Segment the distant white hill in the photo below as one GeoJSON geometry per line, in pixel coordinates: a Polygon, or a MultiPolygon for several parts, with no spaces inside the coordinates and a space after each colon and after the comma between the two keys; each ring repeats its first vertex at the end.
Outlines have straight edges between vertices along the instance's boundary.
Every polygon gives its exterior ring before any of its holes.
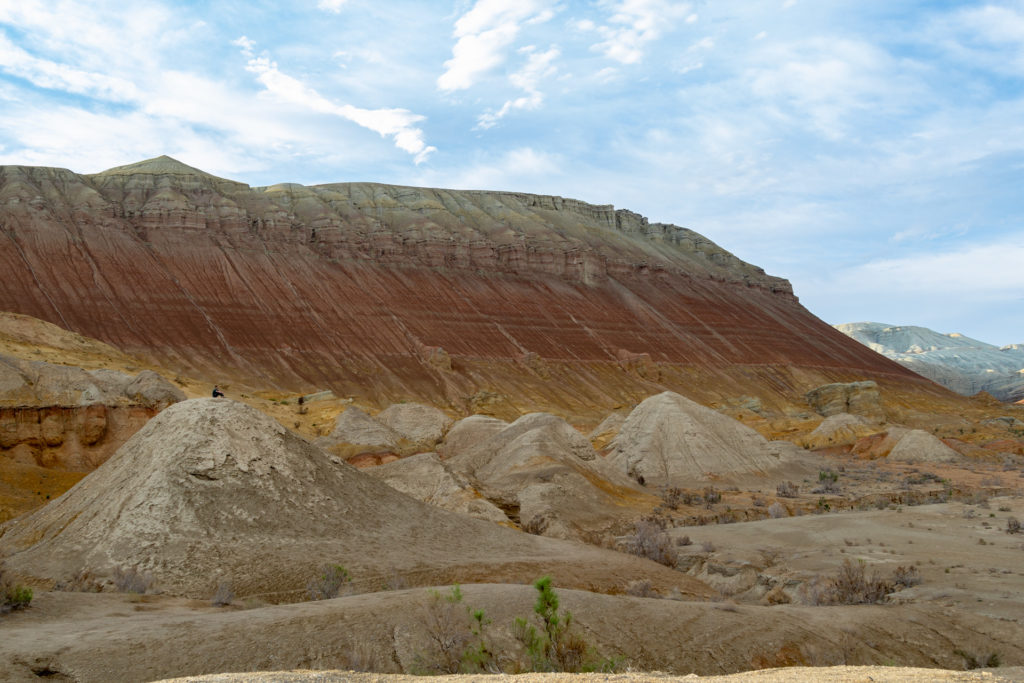
{"type": "Polygon", "coordinates": [[[895,326],[871,322],[836,324],[836,329],[915,372],[964,395],[972,395],[984,390],[1000,400],[1014,402],[1024,399],[1024,344],[1013,344],[1002,348],[955,333],[943,334],[926,328],[914,326],[895,326]]]}

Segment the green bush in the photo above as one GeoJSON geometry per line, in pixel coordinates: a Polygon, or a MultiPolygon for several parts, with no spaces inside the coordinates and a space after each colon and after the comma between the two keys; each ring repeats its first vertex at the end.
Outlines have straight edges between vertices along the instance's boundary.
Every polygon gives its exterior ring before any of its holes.
{"type": "Polygon", "coordinates": [[[0,614],[6,613],[28,607],[33,597],[33,592],[31,588],[15,583],[9,578],[2,563],[0,563],[0,614]]]}
{"type": "Polygon", "coordinates": [[[583,671],[612,671],[618,663],[614,660],[597,658],[584,640],[571,629],[573,622],[571,613],[558,614],[559,599],[551,587],[551,578],[544,575],[533,584],[539,593],[533,610],[541,622],[540,632],[524,618],[516,618],[513,633],[525,648],[533,671],[548,672],[554,671],[576,673],[583,671]]]}

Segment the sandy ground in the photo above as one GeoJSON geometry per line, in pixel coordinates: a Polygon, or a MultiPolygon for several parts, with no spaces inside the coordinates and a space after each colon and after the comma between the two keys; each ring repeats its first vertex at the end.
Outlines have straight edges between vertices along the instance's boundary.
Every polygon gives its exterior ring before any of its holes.
{"type": "MultiPolygon", "coordinates": [[[[595,682],[624,683],[647,681],[670,683],[685,681],[700,681],[708,683],[757,683],[807,681],[811,680],[825,683],[858,682],[908,683],[938,681],[1024,681],[1024,669],[968,672],[929,669],[890,667],[844,667],[821,668],[795,667],[748,672],[725,676],[678,676],[655,672],[640,672],[617,674],[528,674],[512,676],[496,675],[467,675],[437,676],[430,680],[450,683],[495,683],[499,681],[510,683],[591,683],[595,682]]],[[[175,679],[174,683],[409,683],[422,679],[414,676],[370,674],[350,672],[273,672],[275,673],[231,674],[175,679]]]]}

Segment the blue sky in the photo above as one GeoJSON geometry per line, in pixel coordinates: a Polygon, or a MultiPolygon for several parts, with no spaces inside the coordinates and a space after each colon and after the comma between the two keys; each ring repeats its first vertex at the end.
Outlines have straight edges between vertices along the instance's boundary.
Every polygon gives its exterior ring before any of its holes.
{"type": "Polygon", "coordinates": [[[697,230],[744,259],[791,280],[804,305],[830,324],[868,320],[958,332],[995,344],[1024,343],[1024,0],[973,2],[890,0],[735,0],[680,2],[665,0],[294,0],[288,3],[228,0],[218,2],[0,1],[0,164],[55,165],[86,174],[166,153],[211,173],[254,184],[360,181],[557,194],[615,206],[697,230]]]}

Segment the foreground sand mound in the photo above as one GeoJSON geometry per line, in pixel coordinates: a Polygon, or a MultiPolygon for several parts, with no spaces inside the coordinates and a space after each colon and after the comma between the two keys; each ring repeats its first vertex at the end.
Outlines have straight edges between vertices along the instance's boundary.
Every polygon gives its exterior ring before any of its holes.
{"type": "Polygon", "coordinates": [[[703,590],[698,582],[639,558],[527,535],[420,503],[326,454],[253,408],[225,399],[197,399],[176,404],[154,418],[103,465],[61,497],[27,517],[0,527],[0,548],[12,573],[60,581],[87,569],[102,576],[121,566],[151,573],[161,590],[207,598],[220,581],[231,580],[238,595],[260,593],[275,601],[300,598],[307,582],[325,562],[344,564],[356,579],[356,588],[378,588],[385,579],[398,573],[411,583],[481,580],[524,581],[550,571],[568,585],[619,588],[632,578],[649,577],[656,582],[670,582],[691,593],[703,590]]]}
{"type": "MultiPolygon", "coordinates": [[[[637,486],[598,455],[587,439],[564,420],[550,414],[535,413],[524,416],[487,438],[479,441],[462,452],[455,452],[450,441],[446,456],[449,466],[470,478],[481,492],[527,529],[546,535],[565,538],[579,538],[591,531],[608,531],[614,527],[620,527],[630,518],[628,506],[648,498],[637,486]]],[[[485,422],[487,430],[495,425],[485,422]]]]}
{"type": "MultiPolygon", "coordinates": [[[[382,672],[424,671],[423,663],[436,661],[437,649],[429,642],[424,610],[428,590],[421,588],[344,597],[335,600],[234,611],[204,607],[192,609],[161,599],[134,606],[124,596],[50,593],[37,606],[18,614],[19,628],[8,629],[0,643],[0,669],[16,681],[38,681],[41,669],[57,680],[94,681],[144,681],[225,671],[362,668],[382,672]],[[34,610],[57,612],[58,599],[67,605],[47,623],[35,620],[34,610]]],[[[1020,624],[966,618],[951,621],[941,608],[869,605],[840,608],[781,606],[771,607],[652,599],[569,590],[557,587],[561,610],[573,613],[573,631],[603,656],[619,656],[624,673],[581,678],[569,674],[494,678],[462,677],[462,681],[645,681],[661,677],[642,672],[721,674],[759,668],[844,662],[879,665],[889,663],[947,668],[962,667],[964,660],[955,650],[990,653],[996,647],[1005,665],[1021,662],[1020,624]]],[[[528,659],[513,637],[513,620],[518,617],[536,625],[532,609],[537,593],[532,587],[516,585],[464,585],[464,605],[486,612],[488,645],[504,668],[528,659]]],[[[886,677],[893,667],[881,671],[845,670],[846,676],[828,677],[828,670],[805,670],[787,679],[789,670],[745,673],[739,680],[935,681],[999,679],[961,679],[935,667],[915,678],[886,677]]],[[[388,681],[382,674],[340,674],[311,671],[309,681],[388,681]]],[[[224,680],[259,681],[300,680],[276,672],[224,680]]],[[[466,631],[467,615],[455,613],[448,632],[456,636],[466,631]]]]}
{"type": "Polygon", "coordinates": [[[959,454],[947,446],[935,436],[922,430],[908,430],[887,455],[889,460],[909,462],[957,462],[961,460],[959,454]]]}
{"type": "Polygon", "coordinates": [[[726,476],[769,472],[789,462],[792,444],[781,447],[773,446],[755,431],[739,422],[672,392],[665,392],[646,399],[632,411],[613,440],[607,457],[608,461],[631,477],[648,485],[694,486],[726,476]]]}
{"type": "Polygon", "coordinates": [[[481,496],[462,475],[451,471],[439,458],[436,453],[421,453],[386,464],[365,469],[366,473],[383,481],[394,488],[423,502],[455,512],[498,523],[509,523],[508,519],[502,511],[481,496]]]}

